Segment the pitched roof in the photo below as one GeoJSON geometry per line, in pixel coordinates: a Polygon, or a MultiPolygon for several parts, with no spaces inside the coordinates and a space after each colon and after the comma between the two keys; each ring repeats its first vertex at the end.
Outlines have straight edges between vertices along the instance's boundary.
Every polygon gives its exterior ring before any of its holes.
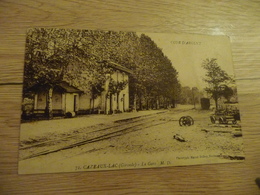
{"type": "MultiPolygon", "coordinates": [[[[54,88],[59,89],[62,91],[69,93],[80,93],[84,92],[75,87],[70,85],[66,81],[62,81],[61,83],[55,85],[54,88]]],[[[29,91],[35,91],[35,92],[43,89],[47,89],[48,87],[48,85],[46,84],[42,85],[40,84],[36,84],[30,88],[29,91]]]]}
{"type": "Polygon", "coordinates": [[[116,63],[109,61],[108,60],[108,65],[114,68],[122,71],[130,74],[133,74],[133,71],[116,63]]]}
{"type": "Polygon", "coordinates": [[[75,87],[68,84],[68,83],[64,81],[59,84],[57,86],[61,88],[67,92],[70,93],[79,93],[84,92],[80,90],[75,87]]]}

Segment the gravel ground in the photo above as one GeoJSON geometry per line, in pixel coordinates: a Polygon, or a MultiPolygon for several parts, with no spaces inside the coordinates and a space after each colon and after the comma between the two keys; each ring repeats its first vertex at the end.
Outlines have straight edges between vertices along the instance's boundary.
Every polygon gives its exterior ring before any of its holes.
{"type": "MultiPolygon", "coordinates": [[[[183,156],[187,156],[199,154],[214,154],[226,158],[225,162],[228,160],[242,160],[244,156],[243,151],[243,142],[242,137],[233,137],[234,128],[215,125],[210,124],[209,116],[210,111],[195,110],[188,107],[180,107],[166,112],[159,111],[160,113],[152,111],[140,112],[138,116],[143,117],[125,120],[134,117],[137,113],[129,113],[129,115],[105,116],[95,116],[61,120],[57,120],[51,124],[57,126],[54,131],[45,132],[41,129],[41,136],[37,136],[33,133],[22,138],[21,144],[20,157],[20,168],[27,171],[33,167],[39,171],[38,167],[44,166],[42,172],[59,172],[59,167],[67,167],[74,162],[83,162],[90,158],[93,162],[107,162],[107,159],[111,159],[111,163],[115,159],[121,160],[128,159],[140,159],[138,158],[156,159],[173,158],[177,154],[183,156]],[[178,121],[181,116],[186,116],[191,115],[195,122],[193,126],[180,127],[178,121]],[[73,120],[73,129],[69,129],[68,124],[73,120]],[[174,137],[177,135],[182,138],[182,142],[174,137]],[[98,119],[88,123],[92,117],[98,119]],[[168,155],[172,155],[172,157],[164,157],[168,155]],[[62,131],[64,127],[67,131],[62,131]],[[113,120],[107,118],[109,117],[113,118],[113,120]],[[38,156],[36,154],[45,154],[38,156]],[[69,148],[65,147],[72,146],[69,148]]],[[[36,123],[35,128],[40,124],[46,129],[51,126],[44,125],[48,121],[41,121],[36,123]]],[[[198,161],[195,164],[205,163],[209,161],[198,161]]],[[[27,128],[34,123],[23,124],[27,128]]],[[[25,129],[24,132],[31,132],[32,130],[25,129]]],[[[60,169],[65,172],[65,168],[60,169]]],[[[215,158],[213,162],[217,162],[215,158]]]]}
{"type": "Polygon", "coordinates": [[[108,115],[97,114],[93,115],[82,115],[75,118],[58,118],[51,120],[37,121],[22,123],[20,129],[20,140],[23,141],[31,139],[38,139],[42,137],[49,137],[58,134],[66,134],[72,132],[81,128],[91,127],[97,125],[107,124],[118,120],[122,120],[130,118],[148,115],[164,112],[168,110],[147,110],[149,111],[130,112],[118,114],[108,115]]]}

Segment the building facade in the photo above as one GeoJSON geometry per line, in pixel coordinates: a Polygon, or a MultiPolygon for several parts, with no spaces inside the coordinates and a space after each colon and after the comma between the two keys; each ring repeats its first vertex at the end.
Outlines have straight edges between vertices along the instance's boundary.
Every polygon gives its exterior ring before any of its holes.
{"type": "MultiPolygon", "coordinates": [[[[52,112],[53,112],[53,115],[64,115],[69,112],[73,112],[77,113],[79,109],[79,97],[82,92],[82,91],[72,86],[71,86],[66,82],[61,82],[61,83],[55,86],[52,91],[52,95],[50,100],[52,112]]],[[[42,86],[43,87],[37,87],[34,91],[34,109],[33,111],[35,115],[41,115],[45,114],[47,106],[48,96],[49,91],[46,87],[42,86]]]]}
{"type": "Polygon", "coordinates": [[[86,93],[79,96],[79,114],[92,113],[102,113],[107,114],[125,112],[129,110],[129,75],[132,74],[131,70],[130,70],[115,63],[113,63],[109,62],[109,66],[114,69],[113,73],[105,75],[107,79],[103,87],[104,89],[101,94],[100,96],[93,100],[90,95],[86,93]],[[110,87],[119,88],[115,91],[112,91],[110,87]]]}
{"type": "Polygon", "coordinates": [[[112,73],[106,75],[106,80],[104,84],[102,93],[97,97],[94,100],[89,93],[84,93],[79,89],[75,87],[64,81],[58,84],[51,89],[51,93],[49,88],[45,86],[34,86],[32,89],[32,93],[34,94],[33,109],[33,116],[39,116],[46,115],[47,109],[51,111],[54,116],[60,116],[68,114],[68,113],[72,116],[79,114],[108,114],[125,112],[129,110],[129,76],[132,72],[130,70],[115,63],[109,63],[109,66],[113,69],[112,73]],[[113,88],[115,90],[110,90],[113,88]]]}

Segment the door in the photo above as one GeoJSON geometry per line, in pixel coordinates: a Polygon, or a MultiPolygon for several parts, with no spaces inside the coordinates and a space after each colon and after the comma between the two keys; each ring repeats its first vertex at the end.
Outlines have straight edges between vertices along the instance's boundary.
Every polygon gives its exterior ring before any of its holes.
{"type": "Polygon", "coordinates": [[[77,95],[74,95],[74,112],[78,111],[77,110],[77,95]]]}
{"type": "Polygon", "coordinates": [[[123,100],[122,98],[123,102],[123,112],[125,112],[125,94],[123,94],[123,100]]]}

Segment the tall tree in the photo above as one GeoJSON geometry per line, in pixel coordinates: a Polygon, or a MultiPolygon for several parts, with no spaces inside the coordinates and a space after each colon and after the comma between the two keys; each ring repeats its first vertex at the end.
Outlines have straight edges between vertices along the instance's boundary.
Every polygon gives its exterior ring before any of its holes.
{"type": "Polygon", "coordinates": [[[211,59],[207,59],[203,61],[202,66],[206,71],[206,74],[204,79],[203,79],[208,85],[209,86],[205,88],[206,92],[214,99],[215,103],[216,109],[218,109],[218,102],[219,98],[223,95],[223,87],[221,87],[225,84],[230,84],[228,83],[233,82],[233,79],[223,70],[221,68],[218,64],[217,61],[217,59],[213,58],[211,59]]]}
{"type": "Polygon", "coordinates": [[[161,103],[166,107],[173,100],[177,98],[179,88],[178,73],[173,66],[170,60],[164,55],[162,51],[151,38],[144,34],[140,35],[140,54],[139,63],[137,69],[136,79],[140,83],[139,99],[144,99],[145,104],[147,109],[156,107],[158,108],[161,103]]]}
{"type": "Polygon", "coordinates": [[[68,30],[60,29],[51,29],[37,28],[35,29],[30,29],[27,34],[26,47],[25,61],[24,78],[24,95],[32,86],[36,85],[40,86],[47,91],[47,96],[46,107],[45,111],[48,118],[52,118],[52,98],[53,88],[56,84],[61,82],[65,73],[66,68],[74,55],[73,55],[71,51],[74,51],[76,46],[75,40],[71,36],[72,31],[68,30]]]}
{"type": "MultiPolygon", "coordinates": [[[[172,65],[171,61],[165,56],[160,48],[147,36],[143,34],[140,36],[133,32],[94,31],[89,30],[55,29],[43,29],[39,28],[28,31],[26,49],[24,83],[24,91],[28,91],[34,84],[45,86],[48,93],[46,112],[50,119],[52,116],[52,107],[51,102],[53,87],[61,82],[65,81],[91,95],[92,105],[94,105],[94,101],[103,91],[103,86],[107,79],[106,75],[114,73],[113,68],[109,67],[109,61],[117,63],[133,71],[130,77],[129,86],[132,103],[136,105],[137,97],[138,97],[141,108],[144,104],[148,108],[160,99],[164,99],[165,102],[177,97],[180,86],[177,78],[178,74],[172,65]]],[[[120,89],[120,85],[116,88],[120,89]]]]}

